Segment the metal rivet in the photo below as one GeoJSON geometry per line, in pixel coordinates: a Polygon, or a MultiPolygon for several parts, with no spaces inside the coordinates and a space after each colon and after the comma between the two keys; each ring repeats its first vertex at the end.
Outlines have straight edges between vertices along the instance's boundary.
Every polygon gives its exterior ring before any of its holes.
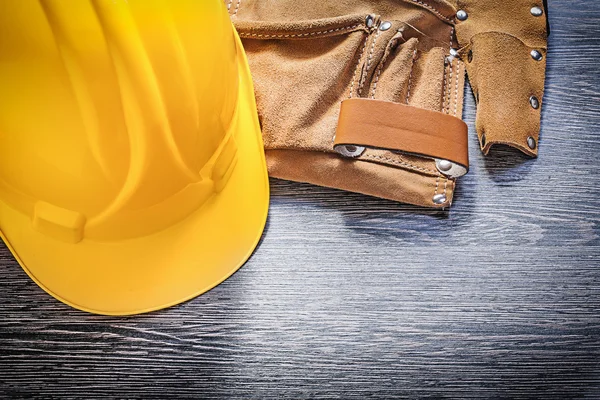
{"type": "Polygon", "coordinates": [[[443,172],[446,172],[452,169],[453,163],[447,160],[440,160],[437,164],[438,169],[443,172]]]}
{"type": "Polygon", "coordinates": [[[535,96],[531,96],[529,100],[531,107],[535,109],[538,109],[540,105],[538,98],[535,96]]]}
{"type": "Polygon", "coordinates": [[[465,21],[468,17],[468,15],[466,11],[462,10],[458,10],[456,14],[457,19],[461,21],[465,21]]]}
{"type": "Polygon", "coordinates": [[[459,53],[457,49],[451,48],[450,51],[450,55],[453,57],[458,57],[459,55],[459,53]]]}
{"type": "Polygon", "coordinates": [[[392,23],[388,21],[386,21],[381,24],[379,29],[382,31],[384,31],[388,30],[392,27],[392,23]]]}
{"type": "Polygon", "coordinates": [[[471,50],[469,50],[468,55],[468,61],[470,64],[473,60],[473,51],[471,50]]]}
{"type": "Polygon", "coordinates": [[[345,145],[341,146],[336,146],[335,150],[340,154],[345,157],[354,158],[361,156],[364,152],[365,151],[365,147],[361,147],[353,145],[345,145]]]}
{"type": "Polygon", "coordinates": [[[537,17],[542,16],[544,12],[542,8],[537,6],[533,6],[530,11],[532,15],[537,17]]]}
{"type": "Polygon", "coordinates": [[[541,61],[543,58],[543,57],[542,53],[537,50],[532,50],[531,53],[530,52],[532,58],[537,61],[541,61]]]}
{"type": "Polygon", "coordinates": [[[433,196],[433,203],[436,204],[440,205],[446,203],[447,199],[446,195],[442,194],[437,194],[433,196]]]}
{"type": "Polygon", "coordinates": [[[365,23],[368,28],[372,28],[374,24],[375,20],[374,16],[372,15],[368,15],[366,18],[366,19],[365,23]]]}
{"type": "Polygon", "coordinates": [[[533,150],[535,149],[537,145],[536,140],[532,137],[531,136],[527,138],[527,144],[529,148],[533,150]]]}
{"type": "Polygon", "coordinates": [[[485,147],[486,145],[486,136],[484,132],[481,136],[481,147],[485,147]]]}

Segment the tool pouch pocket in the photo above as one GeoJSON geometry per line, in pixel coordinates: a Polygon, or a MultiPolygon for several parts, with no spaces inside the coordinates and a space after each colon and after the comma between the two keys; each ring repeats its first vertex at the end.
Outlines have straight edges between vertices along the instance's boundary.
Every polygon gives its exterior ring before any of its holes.
{"type": "MultiPolygon", "coordinates": [[[[376,146],[366,137],[356,145],[336,140],[343,104],[350,99],[366,99],[403,104],[407,107],[439,113],[458,108],[459,98],[447,98],[446,93],[450,87],[462,90],[463,80],[458,79],[458,68],[453,79],[447,77],[449,69],[458,61],[447,62],[446,53],[449,47],[450,29],[444,34],[444,42],[425,35],[420,29],[401,21],[384,21],[376,14],[359,14],[314,20],[281,22],[233,20],[247,52],[255,86],[259,113],[271,176],[313,183],[428,206],[447,206],[450,202],[454,176],[440,172],[435,156],[426,152],[414,153],[412,147],[405,149],[390,137],[390,146],[376,146]],[[441,203],[432,202],[432,189],[445,191],[446,201],[441,203]],[[346,174],[352,173],[355,178],[368,169],[363,179],[346,180],[346,174]],[[322,169],[313,164],[323,161],[322,169]],[[392,186],[391,179],[397,180],[392,186]]],[[[387,122],[385,117],[369,125],[378,130],[387,122]]],[[[375,102],[359,108],[365,111],[380,104],[375,102]]],[[[368,120],[363,126],[365,135],[369,135],[368,120]]],[[[347,111],[357,107],[346,107],[346,121],[351,121],[347,111]]],[[[466,171],[466,166],[460,170],[460,176],[466,171]]]]}

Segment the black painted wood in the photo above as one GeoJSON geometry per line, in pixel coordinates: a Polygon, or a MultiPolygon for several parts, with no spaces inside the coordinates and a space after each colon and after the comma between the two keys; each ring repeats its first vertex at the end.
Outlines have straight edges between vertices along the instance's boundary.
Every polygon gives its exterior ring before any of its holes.
{"type": "MultiPolygon", "coordinates": [[[[600,183],[598,178],[600,141],[600,2],[583,0],[549,1],[552,28],[539,160],[530,160],[515,151],[502,148],[484,160],[471,133],[472,171],[460,183],[453,209],[448,214],[308,185],[273,180],[271,213],[264,240],[249,263],[225,283],[205,295],[180,306],[147,315],[125,318],[93,316],[72,309],[50,298],[26,276],[3,245],[0,251],[0,395],[23,397],[163,397],[175,395],[203,398],[365,398],[417,397],[574,398],[600,398],[600,183]]],[[[465,114],[473,133],[474,103],[469,92],[465,114]]]]}

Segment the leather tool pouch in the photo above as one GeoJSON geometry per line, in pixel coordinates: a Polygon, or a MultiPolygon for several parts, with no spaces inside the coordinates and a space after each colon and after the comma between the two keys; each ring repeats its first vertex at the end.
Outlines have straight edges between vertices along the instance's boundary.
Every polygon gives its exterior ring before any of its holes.
{"type": "Polygon", "coordinates": [[[239,19],[235,22],[248,54],[254,79],[269,169],[271,176],[347,190],[429,207],[447,207],[451,203],[456,177],[466,173],[468,166],[466,125],[457,117],[461,112],[464,68],[458,59],[447,59],[451,36],[451,27],[439,21],[439,38],[427,36],[414,26],[401,21],[382,21],[378,15],[358,14],[347,16],[296,22],[247,22],[239,19]],[[423,131],[422,125],[427,125],[438,133],[437,140],[431,129],[423,131]],[[409,126],[403,116],[413,116],[409,126]],[[434,151],[431,144],[442,152],[434,151]]]}

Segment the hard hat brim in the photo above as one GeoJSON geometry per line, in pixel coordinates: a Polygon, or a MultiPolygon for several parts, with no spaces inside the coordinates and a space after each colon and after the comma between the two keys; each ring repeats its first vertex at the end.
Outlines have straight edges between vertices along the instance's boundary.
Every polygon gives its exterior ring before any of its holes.
{"type": "Polygon", "coordinates": [[[269,200],[269,185],[260,126],[257,116],[252,81],[245,54],[239,37],[236,32],[240,76],[237,124],[234,134],[237,145],[237,163],[225,187],[184,220],[167,229],[149,236],[118,242],[103,243],[86,240],[73,244],[60,242],[34,230],[30,217],[18,212],[0,201],[0,215],[2,222],[1,237],[23,269],[41,288],[57,299],[75,308],[92,313],[108,315],[126,315],[144,313],[168,307],[191,299],[220,284],[241,267],[251,255],[260,240],[266,222],[269,200]]]}

